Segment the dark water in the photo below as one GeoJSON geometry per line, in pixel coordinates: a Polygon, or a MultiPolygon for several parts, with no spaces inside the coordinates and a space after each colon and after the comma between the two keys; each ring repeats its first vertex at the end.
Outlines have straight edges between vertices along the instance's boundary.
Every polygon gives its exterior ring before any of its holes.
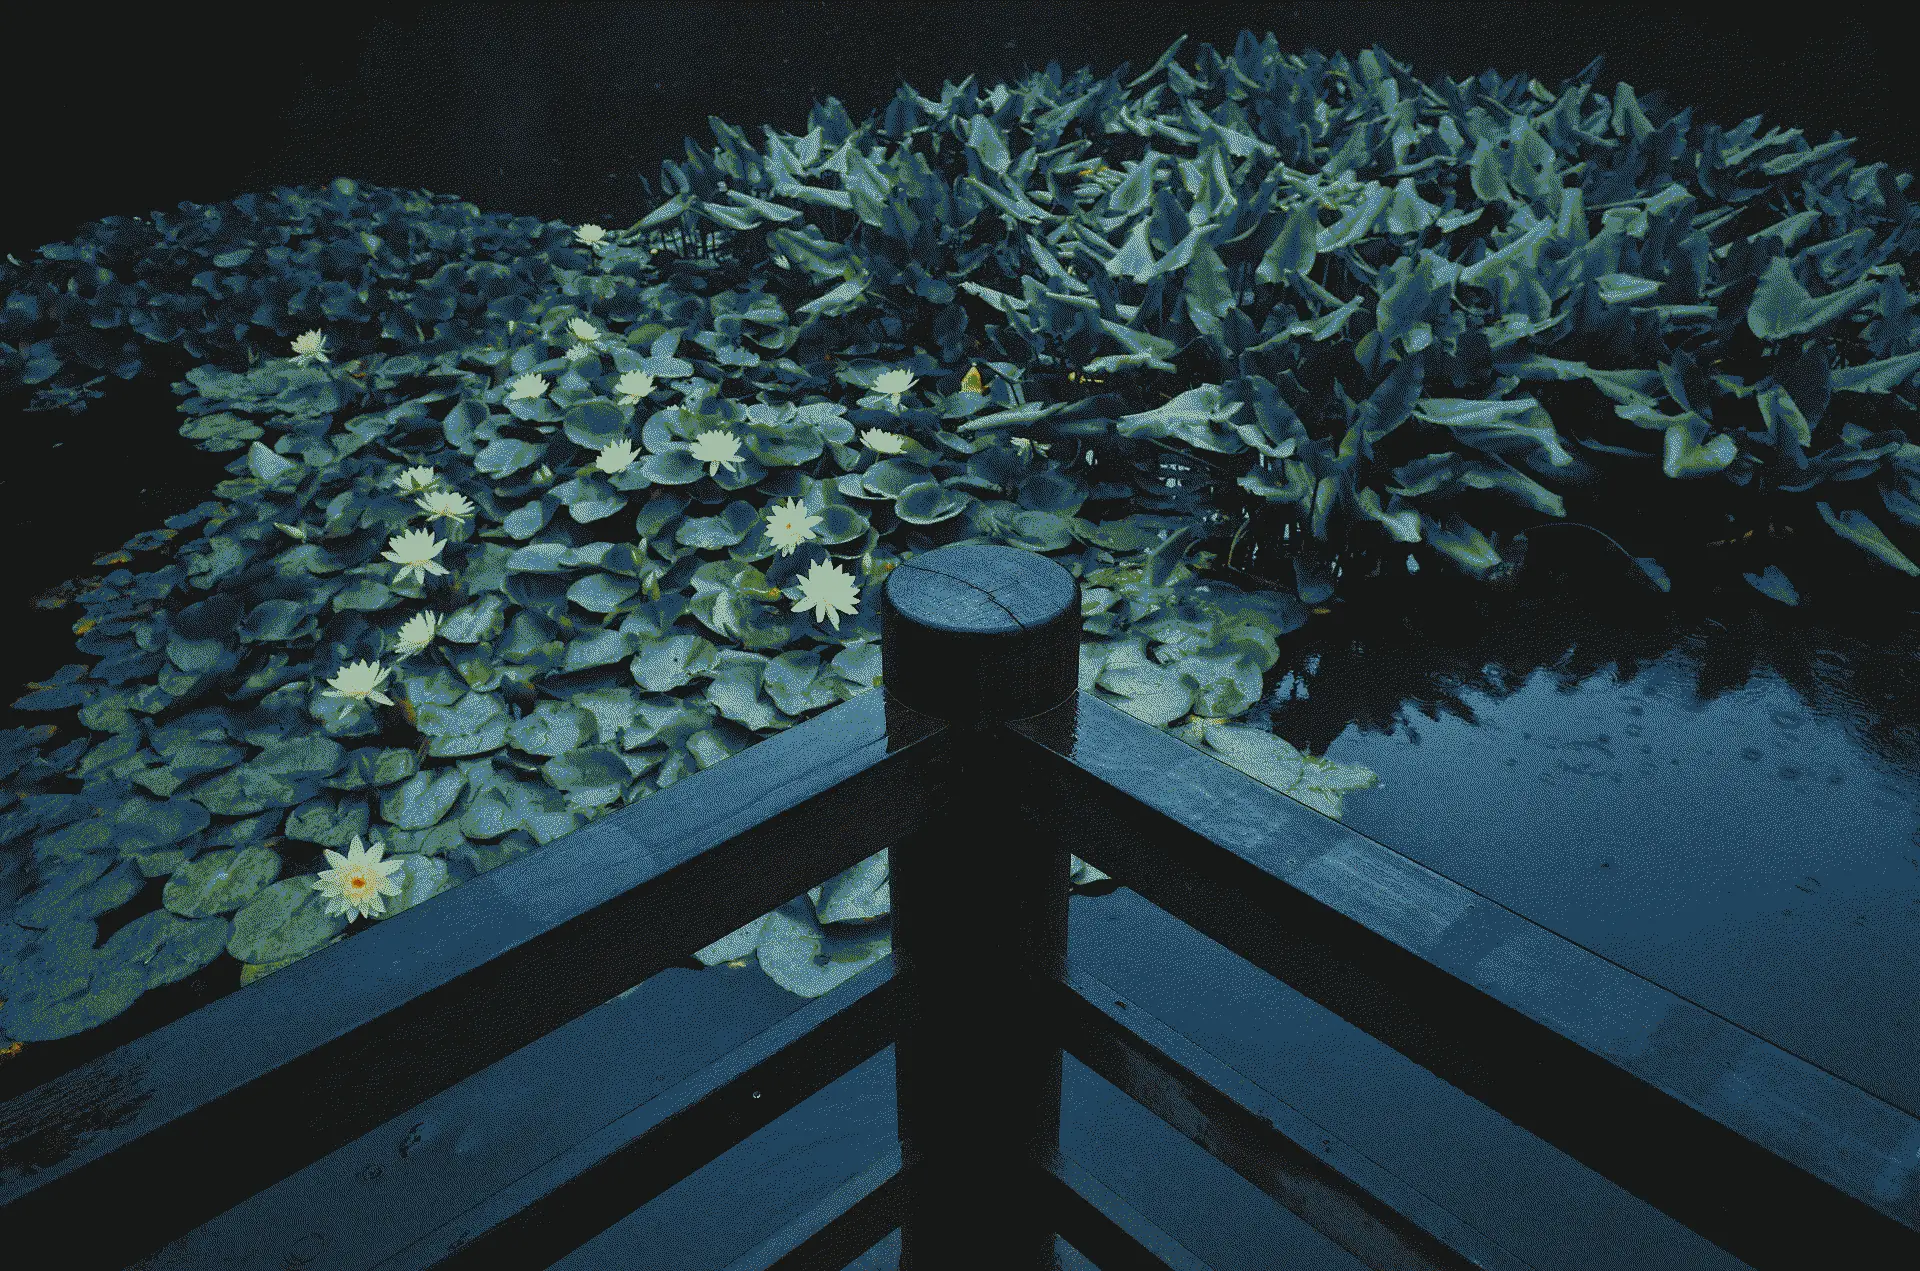
{"type": "Polygon", "coordinates": [[[1393,615],[1362,605],[1293,646],[1294,661],[1267,704],[1274,727],[1295,744],[1380,773],[1380,786],[1348,795],[1343,821],[1355,829],[1911,1112],[1920,1104],[1920,748],[1920,626],[1910,612],[1791,614],[1763,598],[1723,591],[1714,609],[1625,615],[1569,579],[1545,574],[1522,596],[1474,603],[1437,596],[1393,615]]]}

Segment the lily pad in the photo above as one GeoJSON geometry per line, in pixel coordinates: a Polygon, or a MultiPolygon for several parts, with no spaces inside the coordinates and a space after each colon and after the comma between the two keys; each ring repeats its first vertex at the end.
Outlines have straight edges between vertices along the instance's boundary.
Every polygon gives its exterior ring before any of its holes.
{"type": "Polygon", "coordinates": [[[770,915],[762,915],[711,944],[697,951],[693,956],[705,965],[710,966],[751,956],[755,951],[770,915]]]}
{"type": "Polygon", "coordinates": [[[61,923],[92,919],[128,902],[145,886],[143,872],[132,861],[120,860],[107,869],[101,861],[81,862],[79,866],[44,879],[39,888],[20,899],[14,910],[13,921],[24,928],[49,928],[61,923]]]}
{"type": "Polygon", "coordinates": [[[148,990],[178,981],[213,962],[224,950],[230,934],[230,923],[225,917],[207,917],[189,920],[163,909],[143,915],[111,936],[100,951],[102,964],[138,966],[143,969],[148,990]]]}
{"type": "Polygon", "coordinates": [[[892,952],[889,932],[857,937],[833,936],[824,931],[804,897],[791,901],[767,916],[755,951],[760,965],[770,978],[788,991],[809,998],[820,997],[892,952]]]}
{"type": "Polygon", "coordinates": [[[339,743],[327,737],[309,736],[271,743],[251,761],[252,766],[261,771],[294,780],[327,777],[339,770],[345,755],[345,748],[339,743]]]}
{"type": "Polygon", "coordinates": [[[890,913],[888,852],[884,849],[829,880],[809,893],[817,919],[821,924],[866,920],[890,913]]]}
{"type": "Polygon", "coordinates": [[[1223,761],[1276,790],[1288,792],[1301,782],[1304,772],[1301,753],[1283,739],[1264,729],[1236,725],[1210,724],[1205,727],[1204,738],[1208,750],[1223,761]]]}
{"type": "Polygon", "coordinates": [[[121,965],[107,967],[97,972],[74,973],[35,982],[26,992],[16,988],[0,1011],[0,1031],[20,1042],[42,1042],[56,1040],[93,1028],[125,1012],[146,988],[145,968],[121,965]]]}
{"type": "Polygon", "coordinates": [[[553,757],[542,768],[545,779],[556,788],[563,791],[579,791],[610,787],[623,788],[630,778],[629,770],[617,751],[599,747],[582,747],[553,757]]]}
{"type": "Polygon", "coordinates": [[[465,785],[466,778],[461,769],[450,767],[433,772],[422,770],[397,787],[385,793],[381,801],[381,816],[387,822],[402,829],[424,829],[439,823],[453,807],[465,785]]]}
{"type": "Polygon", "coordinates": [[[279,775],[249,764],[237,767],[212,778],[191,790],[188,796],[211,813],[224,816],[245,816],[271,808],[291,806],[311,793],[305,782],[279,775]]]}
{"type": "Polygon", "coordinates": [[[345,929],[348,919],[343,915],[325,913],[327,897],[313,886],[314,877],[305,875],[273,883],[259,891],[235,916],[227,950],[241,962],[264,963],[299,957],[316,950],[345,929]]]}
{"type": "Polygon", "coordinates": [[[508,737],[514,747],[527,753],[545,756],[557,756],[595,741],[595,723],[592,713],[565,703],[542,701],[530,714],[508,726],[508,737]]]}
{"type": "Polygon", "coordinates": [[[396,896],[385,896],[385,911],[377,917],[382,921],[416,905],[446,889],[450,884],[449,870],[444,860],[428,855],[408,854],[392,858],[400,862],[401,868],[391,876],[401,884],[401,892],[396,896]]]}
{"type": "Polygon", "coordinates": [[[301,805],[289,814],[284,830],[287,837],[336,849],[346,849],[354,837],[366,834],[370,820],[370,811],[365,799],[341,799],[322,795],[301,805]]]}
{"type": "Polygon", "coordinates": [[[200,857],[175,871],[164,888],[162,902],[166,909],[182,917],[192,919],[230,912],[241,907],[263,888],[278,878],[282,865],[279,854],[258,845],[234,850],[216,851],[200,857]]]}

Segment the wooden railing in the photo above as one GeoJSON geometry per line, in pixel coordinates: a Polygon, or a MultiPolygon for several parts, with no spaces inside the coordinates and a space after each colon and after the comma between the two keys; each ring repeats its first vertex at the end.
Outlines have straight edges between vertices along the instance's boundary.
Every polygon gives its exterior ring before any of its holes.
{"type": "MultiPolygon", "coordinates": [[[[559,1156],[530,1161],[514,1186],[472,1197],[356,1264],[385,1270],[546,1267],[892,1043],[900,1144],[727,1271],[841,1267],[897,1227],[911,1271],[1052,1267],[1055,1233],[1105,1269],[1204,1267],[1059,1148],[1062,1054],[1070,1053],[1371,1268],[1521,1268],[1530,1264],[1136,1006],[1067,957],[1068,851],[1756,1268],[1920,1267],[1920,1120],[1077,690],[1079,582],[1044,556],[962,543],[905,562],[883,584],[883,685],[233,994],[0,1106],[0,1252],[69,1270],[128,1266],[875,852],[889,848],[893,954],[559,1156]]],[[[282,1231],[260,1230],[258,1266],[300,1265],[282,1231]]]]}

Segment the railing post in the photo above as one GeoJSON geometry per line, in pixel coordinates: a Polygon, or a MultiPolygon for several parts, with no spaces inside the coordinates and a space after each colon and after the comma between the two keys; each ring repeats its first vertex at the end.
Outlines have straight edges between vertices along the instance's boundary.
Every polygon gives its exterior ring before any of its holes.
{"type": "Polygon", "coordinates": [[[1048,1010],[1051,984],[1065,976],[1069,843],[1037,834],[1019,813],[1019,773],[1002,722],[1038,714],[1075,697],[1081,624],[1079,581],[1045,556],[1002,546],[955,543],[903,562],[882,587],[882,682],[889,699],[947,721],[952,731],[952,801],[938,830],[897,843],[889,852],[892,942],[902,1001],[896,1055],[899,1134],[910,1186],[902,1234],[901,1271],[1047,1271],[1053,1267],[1054,1221],[1034,1170],[1059,1144],[1062,1053],[1048,1010]]]}

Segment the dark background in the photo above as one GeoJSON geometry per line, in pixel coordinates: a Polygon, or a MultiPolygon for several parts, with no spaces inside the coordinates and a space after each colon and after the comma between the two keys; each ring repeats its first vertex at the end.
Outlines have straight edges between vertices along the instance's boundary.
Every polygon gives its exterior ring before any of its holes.
{"type": "MultiPolygon", "coordinates": [[[[1046,66],[1144,69],[1183,31],[1188,63],[1203,41],[1228,51],[1241,28],[1274,32],[1284,48],[1356,52],[1377,42],[1424,78],[1527,71],[1552,87],[1604,52],[1603,91],[1618,78],[1729,125],[1757,112],[1823,141],[1835,128],[1858,138],[1860,156],[1913,170],[1916,103],[1896,75],[1898,8],[1826,4],[1795,9],[1538,3],[1139,4],[1119,2],[815,3],[422,4],[271,6],[271,18],[223,6],[17,6],[6,16],[7,74],[0,77],[12,197],[0,201],[0,250],[18,255],[71,236],[84,222],[338,177],[460,195],[487,210],[624,226],[650,206],[641,177],[657,179],[660,159],[682,157],[685,137],[710,145],[707,116],[801,132],[812,100],[838,95],[856,119],[885,103],[902,80],[935,97],[943,81],[977,73],[985,86],[1046,66]]],[[[135,382],[107,381],[108,397],[80,415],[23,412],[25,393],[0,394],[8,441],[0,457],[0,532],[31,548],[0,555],[0,617],[20,679],[42,677],[70,659],[75,604],[38,608],[31,601],[133,535],[205,499],[229,458],[203,454],[178,437],[171,382],[185,367],[159,349],[135,382]]],[[[12,676],[0,688],[0,726],[12,695],[12,676]]]]}
{"type": "Polygon", "coordinates": [[[645,206],[637,173],[656,179],[659,159],[681,157],[685,136],[710,145],[709,114],[742,125],[756,141],[761,122],[800,132],[812,100],[837,95],[857,120],[885,102],[902,79],[936,98],[941,81],[978,73],[984,86],[1047,66],[1144,69],[1182,32],[1187,63],[1202,41],[1228,52],[1241,28],[1274,32],[1284,48],[1354,52],[1378,42],[1422,77],[1528,72],[1552,86],[1604,52],[1603,88],[1619,78],[1729,125],[1757,112],[1823,140],[1833,128],[1858,137],[1865,156],[1911,167],[1916,106],[1895,75],[1895,57],[1910,54],[1896,6],[1624,5],[1551,3],[1127,3],[1123,0],[956,3],[658,3],[271,5],[272,21],[211,5],[117,8],[109,19],[83,5],[20,5],[9,16],[7,75],[0,78],[14,195],[0,207],[0,249],[15,252],[65,238],[84,221],[336,177],[461,195],[485,209],[576,221],[630,222],[645,206]]]}

